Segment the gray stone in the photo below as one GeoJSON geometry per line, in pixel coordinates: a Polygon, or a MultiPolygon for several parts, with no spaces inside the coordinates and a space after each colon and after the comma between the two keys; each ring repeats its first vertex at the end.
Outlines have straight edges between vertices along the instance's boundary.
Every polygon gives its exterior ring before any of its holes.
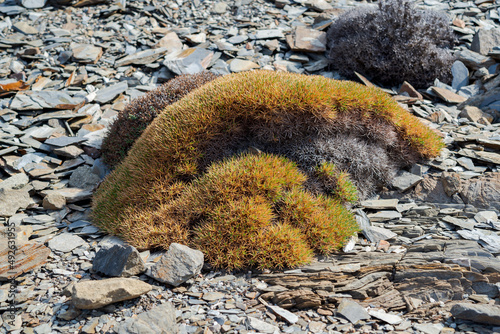
{"type": "Polygon", "coordinates": [[[226,13],[228,5],[226,3],[220,2],[216,2],[213,8],[213,12],[217,14],[222,14],[226,13]]]}
{"type": "Polygon", "coordinates": [[[81,63],[96,64],[100,58],[102,56],[103,52],[102,48],[87,44],[73,44],[72,47],[73,58],[77,61],[81,63]]]}
{"type": "Polygon", "coordinates": [[[43,208],[47,210],[59,210],[65,207],[66,203],[66,198],[59,194],[53,193],[44,197],[42,204],[43,208]]]}
{"type": "Polygon", "coordinates": [[[490,221],[496,222],[498,219],[497,213],[494,211],[479,211],[474,217],[475,220],[479,223],[487,223],[490,221]]]}
{"type": "Polygon", "coordinates": [[[461,61],[457,60],[453,64],[451,69],[453,77],[452,83],[452,87],[456,90],[460,90],[463,87],[468,85],[469,83],[469,72],[467,68],[461,61]]]}
{"type": "Polygon", "coordinates": [[[28,184],[29,180],[28,176],[26,174],[22,173],[18,173],[0,182],[0,189],[13,190],[11,189],[17,190],[22,188],[28,184]]]}
{"type": "Polygon", "coordinates": [[[111,101],[127,90],[128,86],[127,81],[123,81],[105,88],[99,90],[94,100],[99,103],[103,104],[107,103],[111,101]]]}
{"type": "Polygon", "coordinates": [[[370,319],[370,316],[366,310],[362,306],[355,302],[351,300],[343,298],[337,309],[337,313],[343,316],[352,323],[355,324],[361,320],[365,320],[370,319]]]}
{"type": "Polygon", "coordinates": [[[463,110],[460,112],[459,116],[462,118],[466,118],[471,121],[476,122],[481,118],[483,117],[492,121],[492,116],[486,113],[485,113],[480,109],[474,106],[465,106],[463,110]]]}
{"type": "Polygon", "coordinates": [[[69,180],[69,184],[71,188],[72,187],[83,189],[94,189],[100,181],[100,177],[93,172],[93,168],[89,166],[81,166],[76,169],[71,175],[69,180]]]}
{"type": "Polygon", "coordinates": [[[403,320],[400,316],[392,314],[387,313],[382,310],[376,310],[370,309],[368,312],[370,316],[374,317],[383,321],[389,324],[394,325],[401,323],[403,320]]]}
{"type": "Polygon", "coordinates": [[[65,147],[55,148],[53,149],[53,153],[54,153],[60,156],[72,158],[76,158],[85,152],[80,148],[74,145],[70,145],[65,147]]]}
{"type": "Polygon", "coordinates": [[[23,7],[31,9],[42,8],[45,6],[47,0],[22,0],[21,2],[23,7]]]}
{"type": "Polygon", "coordinates": [[[27,190],[23,189],[15,190],[0,188],[0,217],[8,217],[13,215],[20,209],[26,209],[30,203],[31,199],[29,194],[27,190]]]}
{"type": "Polygon", "coordinates": [[[417,175],[404,171],[400,171],[393,180],[392,182],[392,186],[402,192],[404,192],[410,189],[419,183],[423,178],[417,175]]]}
{"type": "Polygon", "coordinates": [[[61,188],[63,189],[53,190],[44,190],[40,193],[44,196],[46,196],[50,194],[57,194],[61,195],[65,197],[67,203],[72,203],[76,202],[90,199],[92,197],[93,193],[92,191],[87,189],[73,188],[61,188]]]}
{"type": "Polygon", "coordinates": [[[363,201],[359,204],[365,208],[370,209],[375,209],[379,210],[384,209],[396,209],[399,201],[398,199],[385,199],[381,200],[369,200],[363,201]]]}
{"type": "Polygon", "coordinates": [[[420,324],[416,324],[415,323],[414,328],[422,333],[427,334],[440,334],[442,329],[444,328],[444,325],[442,324],[427,323],[424,323],[420,324]]]}
{"type": "Polygon", "coordinates": [[[268,305],[267,306],[268,308],[277,315],[286,320],[288,323],[293,324],[299,321],[299,320],[298,316],[293,313],[278,306],[268,305]]]}
{"type": "MultiPolygon", "coordinates": [[[[144,50],[125,57],[115,62],[116,67],[124,66],[132,64],[139,65],[145,65],[153,63],[168,52],[170,49],[161,47],[160,48],[144,50]]],[[[182,42],[181,45],[182,48],[182,42]]]]}
{"type": "Polygon", "coordinates": [[[456,56],[458,60],[462,61],[467,67],[473,70],[477,70],[482,67],[488,67],[496,63],[493,58],[484,56],[476,52],[466,49],[455,52],[455,56],[456,56]]]}
{"type": "Polygon", "coordinates": [[[146,312],[141,313],[136,317],[127,319],[112,329],[118,334],[176,334],[179,332],[176,322],[176,311],[172,303],[168,302],[167,303],[157,306],[146,312]]]}
{"type": "Polygon", "coordinates": [[[110,304],[122,301],[136,298],[152,290],[152,286],[146,283],[136,279],[126,278],[109,278],[111,279],[97,280],[98,281],[91,280],[81,281],[74,284],[71,290],[72,303],[76,308],[83,309],[97,309],[110,304]]]}
{"type": "Polygon", "coordinates": [[[48,242],[48,246],[51,250],[56,251],[62,252],[64,253],[69,252],[76,248],[86,244],[85,240],[73,234],[69,233],[63,233],[53,238],[48,242]]]}
{"type": "Polygon", "coordinates": [[[84,142],[88,140],[85,138],[80,137],[76,137],[60,136],[61,137],[52,138],[45,140],[45,144],[58,147],[64,147],[66,146],[84,142]]]}
{"type": "Polygon", "coordinates": [[[177,51],[182,50],[183,46],[183,44],[176,33],[172,31],[165,34],[165,36],[160,39],[156,45],[156,47],[163,48],[167,49],[167,53],[171,53],[177,51]]]}
{"type": "Polygon", "coordinates": [[[479,53],[483,55],[487,55],[496,46],[500,46],[500,28],[496,28],[487,30],[481,27],[476,33],[473,38],[471,46],[471,50],[479,53]]]}
{"type": "Polygon", "coordinates": [[[110,248],[103,248],[98,251],[93,261],[93,270],[109,276],[126,277],[138,275],[145,271],[145,265],[138,251],[134,247],[127,245],[115,245],[110,248]]]}
{"type": "Polygon", "coordinates": [[[212,302],[213,301],[219,300],[223,298],[224,298],[225,294],[220,292],[207,292],[203,294],[202,299],[206,301],[212,302]]]}
{"type": "Polygon", "coordinates": [[[15,110],[42,110],[46,108],[49,109],[70,109],[76,106],[85,100],[83,97],[73,97],[62,91],[22,91],[17,93],[11,103],[9,108],[15,110]]]}
{"type": "Polygon", "coordinates": [[[390,230],[380,227],[374,226],[370,226],[369,228],[370,234],[373,239],[369,240],[373,242],[378,242],[384,240],[389,240],[394,238],[398,235],[390,230]]]}
{"type": "Polygon", "coordinates": [[[468,320],[472,321],[486,324],[491,325],[500,325],[500,307],[493,305],[472,304],[466,303],[460,303],[453,306],[450,311],[453,317],[460,319],[468,320]]]}
{"type": "Polygon", "coordinates": [[[376,213],[368,215],[369,219],[373,222],[385,221],[390,220],[403,218],[400,212],[396,211],[384,210],[386,211],[380,211],[376,213]]]}
{"type": "Polygon", "coordinates": [[[253,317],[247,317],[247,318],[245,322],[247,326],[251,329],[258,331],[260,333],[278,334],[280,331],[278,327],[253,317]]]}
{"type": "Polygon", "coordinates": [[[31,35],[38,34],[38,30],[32,26],[27,23],[28,22],[19,21],[13,25],[13,29],[14,28],[22,33],[27,35],[31,35]]]}
{"type": "Polygon", "coordinates": [[[213,58],[214,52],[201,48],[190,48],[185,50],[180,50],[176,52],[173,52],[166,56],[163,64],[171,71],[178,75],[183,74],[193,74],[198,73],[203,71],[207,68],[213,58]]]}
{"type": "Polygon", "coordinates": [[[278,29],[265,29],[263,30],[257,30],[255,34],[249,36],[252,38],[255,39],[267,39],[280,38],[284,38],[284,35],[282,30],[278,29]]]}
{"type": "Polygon", "coordinates": [[[204,260],[203,253],[180,244],[172,243],[169,248],[169,249],[151,269],[148,275],[153,278],[161,282],[169,284],[173,286],[178,286],[194,276],[199,274],[203,266],[204,260]]]}

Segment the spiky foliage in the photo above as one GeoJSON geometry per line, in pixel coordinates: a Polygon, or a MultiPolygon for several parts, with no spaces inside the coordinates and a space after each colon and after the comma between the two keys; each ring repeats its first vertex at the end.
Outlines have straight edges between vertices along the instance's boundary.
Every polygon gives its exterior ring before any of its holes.
{"type": "Polygon", "coordinates": [[[451,69],[454,59],[449,48],[453,45],[455,39],[445,14],[435,11],[416,9],[413,0],[382,0],[377,8],[369,7],[355,9],[338,16],[327,32],[329,55],[332,65],[347,77],[354,78],[355,71],[383,84],[392,85],[401,83],[406,80],[418,88],[425,88],[437,78],[445,82],[451,81],[451,69]]]}
{"type": "Polygon", "coordinates": [[[316,174],[320,181],[326,188],[325,190],[340,201],[344,203],[347,202],[353,203],[358,200],[357,189],[350,179],[349,173],[339,170],[333,163],[327,162],[323,162],[318,166],[316,170],[316,174]]]}
{"type": "Polygon", "coordinates": [[[167,106],[179,100],[193,90],[215,79],[218,76],[207,71],[195,74],[187,74],[178,76],[146,94],[131,101],[124,110],[119,113],[116,119],[111,126],[107,136],[103,139],[102,147],[103,161],[112,168],[122,161],[135,141],[158,114],[167,106]]]}
{"type": "MultiPolygon", "coordinates": [[[[154,121],[137,141],[127,157],[101,185],[94,197],[93,210],[94,223],[110,233],[126,236],[127,241],[140,248],[155,246],[168,247],[170,240],[166,236],[163,240],[155,234],[162,228],[154,228],[154,238],[141,235],[145,225],[154,225],[154,221],[141,213],[162,211],[169,215],[175,204],[174,217],[182,217],[185,212],[198,212],[198,218],[205,214],[196,210],[204,205],[182,206],[176,203],[188,193],[193,193],[192,185],[201,182],[213,164],[253,148],[284,157],[296,162],[299,169],[310,179],[316,178],[315,182],[322,182],[315,175],[316,168],[324,162],[333,163],[344,171],[345,167],[330,156],[299,159],[300,154],[314,147],[327,147],[331,138],[349,133],[356,137],[357,145],[372,142],[399,166],[437,155],[443,145],[438,135],[402,108],[381,90],[362,86],[353,82],[339,82],[322,77],[263,71],[257,71],[229,75],[217,79],[201,87],[176,103],[169,106],[154,121]],[[154,239],[153,244],[147,242],[154,239]]],[[[270,186],[271,174],[256,183],[245,183],[248,196],[233,195],[232,200],[253,200],[259,211],[265,216],[259,197],[280,199],[279,195],[268,197],[260,194],[256,188],[270,186]]],[[[314,201],[310,202],[323,216],[328,217],[330,209],[342,214],[339,204],[326,194],[319,196],[314,193],[314,201]]],[[[247,222],[258,223],[254,218],[256,211],[244,210],[250,202],[242,202],[237,205],[220,207],[212,213],[213,219],[224,216],[231,212],[240,212],[248,217],[247,222]]],[[[307,217],[312,222],[322,220],[314,218],[312,213],[304,213],[297,218],[287,217],[285,222],[269,230],[284,239],[283,232],[300,228],[300,217],[307,217]]],[[[307,236],[312,240],[330,240],[319,231],[311,231],[307,236]]],[[[285,166],[273,166],[273,173],[287,173],[285,166]]],[[[360,173],[352,178],[357,184],[366,176],[360,173]]],[[[268,240],[269,246],[278,249],[281,245],[268,240]]],[[[222,195],[206,195],[213,200],[222,195]]],[[[247,173],[254,168],[243,168],[247,173]]],[[[335,152],[330,148],[324,152],[335,152]]],[[[238,174],[237,179],[245,177],[238,174]]]]}

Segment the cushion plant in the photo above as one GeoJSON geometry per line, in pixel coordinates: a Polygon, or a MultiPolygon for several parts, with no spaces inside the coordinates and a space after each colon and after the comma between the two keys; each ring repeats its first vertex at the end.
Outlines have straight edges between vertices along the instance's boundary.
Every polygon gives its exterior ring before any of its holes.
{"type": "Polygon", "coordinates": [[[363,187],[363,173],[372,172],[370,176],[374,181],[385,182],[384,168],[390,170],[436,156],[443,145],[438,135],[402,108],[381,90],[346,81],[337,81],[322,77],[264,71],[254,71],[220,77],[165,108],[136,142],[125,159],[101,185],[94,197],[93,221],[106,231],[120,236],[138,248],[168,248],[171,242],[181,242],[203,250],[209,262],[218,267],[239,268],[250,265],[263,268],[293,266],[306,262],[313,251],[328,253],[341,246],[357,228],[352,214],[342,205],[357,199],[354,184],[363,187]],[[348,163],[371,153],[382,155],[363,163],[348,163]],[[391,162],[391,166],[386,166],[378,160],[391,162]],[[346,171],[354,176],[352,183],[346,171]]]}

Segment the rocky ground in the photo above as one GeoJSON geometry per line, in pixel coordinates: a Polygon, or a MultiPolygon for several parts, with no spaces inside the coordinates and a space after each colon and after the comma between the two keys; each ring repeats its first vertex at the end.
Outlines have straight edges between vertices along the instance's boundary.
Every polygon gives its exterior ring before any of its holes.
{"type": "Polygon", "coordinates": [[[0,2],[0,170],[0,215],[5,226],[0,232],[0,333],[214,333],[500,333],[500,223],[497,216],[500,209],[500,101],[500,49],[499,6],[495,1],[479,0],[473,2],[424,0],[417,3],[424,8],[447,11],[460,44],[455,50],[452,87],[438,82],[427,90],[418,92],[408,85],[386,90],[407,109],[444,134],[447,147],[437,159],[402,172],[379,197],[361,203],[355,211],[363,232],[339,253],[294,270],[271,272],[246,272],[230,273],[210,270],[199,253],[176,244],[166,253],[139,252],[114,237],[103,235],[89,220],[90,199],[95,188],[108,171],[99,158],[101,141],[114,117],[129,101],[178,74],[208,70],[221,74],[261,68],[339,78],[325,59],[325,32],[332,18],[348,8],[370,4],[354,1],[293,0],[182,1],[148,0],[98,4],[91,0],[69,3],[35,0],[0,2]],[[14,242],[17,248],[14,272],[9,267],[8,242],[14,242]],[[17,233],[8,233],[12,225],[17,233]]]}

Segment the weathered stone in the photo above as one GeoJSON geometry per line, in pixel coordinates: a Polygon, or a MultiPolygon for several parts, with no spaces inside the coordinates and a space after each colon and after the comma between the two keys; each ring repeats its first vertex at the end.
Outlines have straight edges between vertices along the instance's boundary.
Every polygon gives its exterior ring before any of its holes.
{"type": "Polygon", "coordinates": [[[488,55],[489,52],[492,51],[493,47],[500,45],[500,28],[488,29],[490,30],[483,29],[479,29],[474,36],[472,41],[471,48],[472,51],[477,52],[483,55],[488,55]]]}
{"type": "Polygon", "coordinates": [[[255,34],[250,36],[252,37],[250,38],[257,39],[267,39],[280,38],[284,38],[283,31],[280,29],[263,29],[261,30],[257,30],[255,34]]]}
{"type": "MultiPolygon", "coordinates": [[[[160,47],[160,48],[144,50],[125,57],[115,62],[116,67],[124,66],[132,64],[139,65],[144,65],[153,63],[167,53],[169,50],[165,48],[160,47]]],[[[182,48],[182,42],[181,45],[182,48]]]]}
{"type": "Polygon", "coordinates": [[[28,176],[26,174],[22,173],[18,173],[0,182],[0,189],[13,190],[17,190],[22,188],[28,184],[29,180],[28,176]]]}
{"type": "Polygon", "coordinates": [[[245,60],[239,59],[234,59],[229,63],[229,67],[232,73],[233,72],[239,72],[248,71],[254,69],[260,68],[261,67],[257,64],[253,62],[245,60]]]}
{"type": "Polygon", "coordinates": [[[213,57],[214,53],[206,49],[200,48],[188,48],[190,49],[176,51],[169,54],[165,57],[164,65],[173,72],[178,75],[183,74],[193,74],[201,72],[207,68],[209,64],[213,57]]]}
{"type": "Polygon", "coordinates": [[[277,305],[285,309],[295,308],[299,309],[314,308],[321,306],[321,297],[309,290],[292,290],[278,293],[273,297],[272,302],[277,305]]]}
{"type": "Polygon", "coordinates": [[[165,34],[165,36],[160,39],[156,45],[156,47],[163,48],[167,49],[167,53],[171,53],[177,51],[182,50],[183,44],[176,33],[172,31],[165,34]]]}
{"type": "Polygon", "coordinates": [[[471,158],[494,164],[500,165],[500,154],[492,152],[482,151],[477,151],[469,149],[462,149],[458,151],[458,154],[471,158]]]}
{"type": "Polygon", "coordinates": [[[203,253],[180,244],[172,243],[169,248],[169,249],[151,269],[148,275],[153,278],[161,282],[169,284],[173,286],[178,286],[194,276],[199,274],[203,265],[204,261],[203,253]]]}
{"type": "Polygon", "coordinates": [[[460,191],[461,187],[461,182],[460,175],[457,173],[453,173],[443,172],[441,178],[443,185],[443,189],[447,195],[451,197],[452,196],[460,191]]]}
{"type": "Polygon", "coordinates": [[[72,158],[76,158],[85,152],[77,146],[73,145],[62,147],[53,149],[53,153],[54,153],[60,156],[72,158]]]}
{"type": "Polygon", "coordinates": [[[44,7],[47,1],[48,0],[22,0],[21,2],[23,6],[23,7],[31,9],[42,8],[44,7]]]}
{"type": "Polygon", "coordinates": [[[477,70],[482,67],[488,67],[495,64],[495,60],[490,57],[486,57],[476,52],[466,49],[455,52],[455,56],[456,56],[458,60],[462,61],[466,66],[473,70],[477,70]]]}
{"type": "Polygon", "coordinates": [[[120,334],[178,334],[178,327],[176,323],[176,311],[172,303],[168,302],[157,306],[146,312],[141,313],[137,317],[129,318],[112,329],[117,333],[120,334]]]}
{"type": "Polygon", "coordinates": [[[301,26],[294,28],[291,35],[287,35],[286,39],[288,44],[293,51],[318,52],[326,52],[326,33],[315,29],[312,29],[301,26]]]}
{"type": "Polygon", "coordinates": [[[88,166],[81,166],[74,171],[70,177],[69,182],[70,187],[78,188],[83,189],[92,189],[96,187],[100,180],[100,177],[94,173],[92,167],[88,166]]]}
{"type": "Polygon", "coordinates": [[[402,214],[397,211],[393,211],[387,210],[385,211],[380,211],[376,213],[372,214],[369,214],[368,216],[372,222],[377,222],[403,218],[402,217],[402,214]]]}
{"type": "Polygon", "coordinates": [[[342,299],[342,300],[337,309],[337,313],[343,316],[352,323],[355,324],[362,320],[370,319],[370,315],[368,313],[362,306],[355,302],[351,300],[347,299],[342,299]]]}
{"type": "Polygon", "coordinates": [[[76,248],[86,244],[85,240],[73,234],[69,233],[63,233],[53,238],[49,241],[48,246],[51,250],[56,251],[62,252],[64,253],[69,252],[76,248]]]}
{"type": "Polygon", "coordinates": [[[379,209],[377,210],[386,209],[396,209],[399,201],[398,199],[386,199],[382,200],[369,200],[363,201],[359,204],[365,208],[370,209],[379,209]]]}
{"type": "Polygon", "coordinates": [[[392,182],[392,186],[402,192],[404,192],[410,189],[419,183],[423,178],[417,175],[404,171],[400,171],[394,178],[392,182]]]}
{"type": "Polygon", "coordinates": [[[23,91],[17,93],[10,105],[10,109],[17,110],[42,110],[46,108],[49,109],[71,109],[84,101],[84,98],[79,98],[73,97],[62,91],[23,91]]]}
{"type": "Polygon", "coordinates": [[[431,89],[437,96],[446,102],[456,104],[462,103],[468,99],[455,93],[445,88],[438,87],[432,86],[431,89]]]}
{"type": "Polygon", "coordinates": [[[223,298],[224,298],[225,294],[220,292],[207,292],[203,294],[202,299],[206,301],[212,302],[213,301],[219,300],[223,298]]]}
{"type": "Polygon", "coordinates": [[[117,276],[128,277],[137,275],[145,271],[145,265],[138,251],[134,247],[127,245],[115,245],[110,248],[103,248],[98,251],[93,261],[93,270],[109,276],[117,276]]]}
{"type": "Polygon", "coordinates": [[[4,217],[8,217],[13,215],[20,209],[26,209],[31,201],[28,191],[24,189],[17,190],[7,189],[0,188],[0,216],[4,217]]]}
{"type": "Polygon", "coordinates": [[[491,325],[500,325],[500,307],[492,305],[471,304],[467,303],[460,303],[453,306],[450,311],[453,317],[460,319],[468,320],[472,321],[486,324],[491,325]]]}
{"type": "Polygon", "coordinates": [[[100,58],[102,56],[103,52],[102,48],[87,44],[76,44],[72,46],[73,57],[77,62],[92,64],[96,64],[100,58]]]}
{"type": "Polygon", "coordinates": [[[260,333],[278,334],[280,332],[279,328],[266,322],[253,317],[247,317],[246,321],[246,325],[250,328],[259,332],[260,333]]]}
{"type": "Polygon", "coordinates": [[[111,278],[97,281],[91,280],[81,281],[74,284],[71,290],[72,304],[79,309],[97,309],[110,304],[122,301],[136,298],[152,290],[152,286],[146,283],[136,279],[126,278],[111,278]]]}
{"type": "Polygon", "coordinates": [[[128,85],[126,81],[122,81],[122,82],[115,84],[105,88],[99,90],[94,100],[97,102],[102,104],[107,103],[113,100],[121,94],[123,93],[127,90],[128,86],[128,85]]]}
{"type": "Polygon", "coordinates": [[[226,3],[220,2],[216,2],[218,3],[215,3],[212,11],[217,14],[222,14],[226,13],[228,6],[226,3]]]}
{"type": "Polygon", "coordinates": [[[498,219],[497,213],[494,211],[479,211],[474,217],[475,220],[479,223],[488,223],[489,221],[496,222],[498,219]]]}
{"type": "Polygon", "coordinates": [[[465,106],[464,108],[459,115],[461,117],[466,118],[471,121],[476,122],[482,117],[483,117],[487,118],[490,122],[494,120],[493,119],[491,115],[483,112],[482,110],[476,107],[472,106],[465,106]]]}
{"type": "Polygon", "coordinates": [[[47,210],[59,210],[65,207],[66,203],[66,198],[59,194],[53,193],[44,197],[42,204],[43,208],[47,210]]]}
{"type": "Polygon", "coordinates": [[[416,324],[415,323],[414,328],[421,333],[428,334],[440,334],[442,329],[444,328],[444,324],[425,323],[421,323],[423,324],[416,324]]]}
{"type": "Polygon", "coordinates": [[[31,270],[39,267],[45,263],[50,254],[50,250],[42,244],[34,242],[23,242],[16,240],[5,238],[0,238],[0,281],[3,281],[11,279],[31,270]],[[13,246],[15,248],[14,261],[12,269],[9,262],[9,252],[13,246]]]}
{"type": "Polygon", "coordinates": [[[409,83],[405,81],[404,81],[402,85],[399,90],[398,94],[405,93],[406,93],[411,97],[418,98],[416,99],[422,100],[423,98],[423,96],[409,83]]]}
{"type": "Polygon", "coordinates": [[[461,61],[457,60],[453,64],[451,69],[453,77],[452,84],[453,89],[457,90],[457,91],[461,89],[463,86],[467,86],[469,83],[469,72],[467,68],[461,61]]]}
{"type": "Polygon", "coordinates": [[[31,35],[38,34],[38,30],[32,26],[27,23],[28,22],[19,21],[13,25],[13,29],[14,28],[22,33],[27,35],[31,35]]]}
{"type": "Polygon", "coordinates": [[[403,319],[397,315],[387,313],[382,310],[376,310],[370,309],[368,312],[369,315],[373,317],[381,320],[389,324],[394,325],[401,323],[403,319]]]}

